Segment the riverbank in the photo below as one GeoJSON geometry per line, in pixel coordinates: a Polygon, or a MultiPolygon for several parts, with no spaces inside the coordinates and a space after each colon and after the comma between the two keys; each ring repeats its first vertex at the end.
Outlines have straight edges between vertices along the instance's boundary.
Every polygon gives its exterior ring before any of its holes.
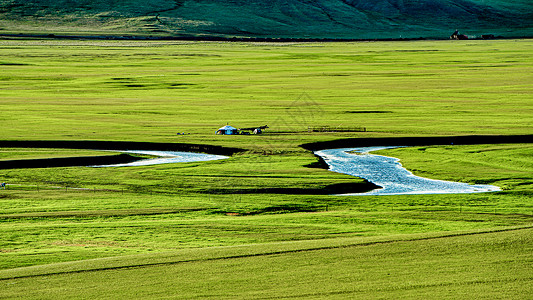
{"type": "MultiPolygon", "coordinates": [[[[197,152],[218,155],[225,155],[230,156],[247,150],[240,148],[202,144],[180,143],[139,142],[123,141],[74,140],[0,140],[0,148],[49,148],[72,149],[111,150],[147,150],[197,152]]],[[[327,149],[359,147],[384,146],[416,146],[439,145],[464,145],[487,144],[524,143],[533,143],[533,135],[465,135],[463,136],[403,137],[367,138],[353,138],[307,143],[299,145],[302,148],[309,151],[315,151],[327,149]]],[[[325,167],[324,163],[319,163],[317,166],[325,167]]]]}
{"type": "Polygon", "coordinates": [[[58,158],[34,159],[10,160],[0,161],[0,170],[15,169],[40,168],[74,167],[79,166],[104,165],[125,164],[134,162],[143,159],[129,154],[120,154],[116,155],[86,156],[58,158]]]}
{"type": "Polygon", "coordinates": [[[336,140],[302,144],[300,147],[310,151],[315,151],[327,149],[364,147],[379,146],[418,146],[441,145],[466,145],[489,144],[505,144],[528,143],[533,143],[533,135],[467,135],[465,136],[446,136],[424,137],[398,137],[376,138],[363,138],[341,139],[336,140]]]}
{"type": "Polygon", "coordinates": [[[393,148],[395,147],[362,147],[360,148],[351,148],[331,149],[314,152],[325,160],[329,166],[330,171],[346,174],[365,179],[380,187],[369,192],[344,194],[350,196],[379,195],[451,194],[478,193],[502,191],[499,187],[488,185],[471,185],[466,183],[437,180],[416,176],[402,166],[398,158],[370,154],[370,152],[393,148]]]}
{"type": "Polygon", "coordinates": [[[73,149],[111,150],[146,150],[169,151],[173,151],[196,152],[219,155],[225,155],[230,156],[236,153],[244,151],[243,149],[201,144],[177,143],[163,143],[141,142],[117,141],[99,141],[75,140],[71,141],[61,140],[37,140],[33,141],[29,140],[5,140],[0,142],[0,148],[50,148],[73,149]]]}
{"type": "MultiPolygon", "coordinates": [[[[172,163],[192,162],[216,160],[228,158],[227,156],[188,152],[146,150],[110,150],[124,153],[117,155],[62,157],[35,159],[28,159],[8,160],[0,161],[0,170],[17,169],[42,168],[75,167],[95,167],[99,168],[108,167],[148,166],[172,163]],[[156,157],[151,159],[145,159],[134,155],[142,155],[156,157]]],[[[355,180],[355,182],[330,184],[317,187],[278,187],[256,188],[245,187],[239,188],[233,187],[198,189],[198,193],[209,194],[237,194],[241,195],[248,194],[275,194],[298,195],[329,195],[341,193],[359,193],[368,192],[380,187],[370,182],[355,180]]],[[[324,167],[313,164],[306,165],[306,167],[324,167]]],[[[256,177],[259,174],[249,174],[256,177]]],[[[51,146],[49,143],[45,146],[51,146]]]]}
{"type": "MultiPolygon", "coordinates": [[[[327,185],[319,188],[294,188],[284,187],[256,188],[211,188],[201,191],[201,193],[216,194],[278,194],[305,195],[329,195],[333,194],[364,195],[382,194],[387,195],[441,193],[465,193],[485,191],[499,191],[498,187],[472,186],[467,184],[436,181],[415,176],[400,165],[393,170],[385,171],[391,165],[391,161],[379,162],[375,161],[365,168],[365,161],[350,162],[362,158],[338,151],[339,145],[347,145],[384,146],[454,145],[500,143],[517,143],[532,142],[532,135],[521,135],[517,136],[468,136],[434,137],[378,138],[365,138],[340,140],[301,145],[305,149],[313,149],[317,147],[322,151],[313,150],[318,161],[305,166],[325,169],[366,179],[362,182],[327,185]],[[326,150],[320,147],[331,147],[326,150]],[[326,154],[335,152],[335,155],[326,154]]],[[[163,149],[182,148],[180,149],[220,151],[235,153],[238,148],[228,148],[206,145],[159,143],[92,141],[3,141],[0,146],[17,147],[92,149],[98,148],[104,150],[131,149],[130,147],[142,147],[145,151],[137,152],[141,154],[157,153],[167,153],[162,155],[154,154],[163,157],[173,153],[175,157],[179,152],[154,151],[154,148],[163,149]]],[[[154,161],[146,160],[130,155],[136,151],[126,151],[131,153],[109,156],[97,156],[4,161],[0,163],[0,169],[67,167],[76,166],[114,166],[121,167],[133,165],[148,165],[168,163],[169,158],[161,158],[154,161]]]]}

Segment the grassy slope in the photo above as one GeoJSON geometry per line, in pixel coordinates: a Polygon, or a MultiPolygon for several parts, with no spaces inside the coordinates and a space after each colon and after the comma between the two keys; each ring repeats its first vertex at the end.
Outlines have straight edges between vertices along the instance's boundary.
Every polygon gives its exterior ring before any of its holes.
{"type": "Polygon", "coordinates": [[[294,0],[256,1],[181,0],[177,1],[166,0],[92,1],[85,0],[65,1],[36,0],[30,1],[12,0],[3,2],[0,6],[1,28],[9,32],[24,32],[77,33],[82,32],[93,33],[121,34],[125,33],[162,35],[209,36],[307,37],[330,38],[363,38],[436,37],[447,38],[456,27],[471,35],[479,35],[489,33],[507,36],[532,35],[532,3],[526,0],[471,0],[467,1],[449,0],[424,0],[420,1],[400,0],[359,1],[355,0],[313,1],[294,0]]]}
{"type": "MultiPolygon", "coordinates": [[[[350,137],[468,134],[527,134],[531,123],[531,41],[293,44],[261,44],[104,42],[2,41],[0,58],[3,68],[0,97],[2,131],[6,139],[89,139],[208,143],[249,149],[225,161],[120,169],[61,168],[48,170],[1,170],[0,177],[13,185],[0,194],[1,269],[142,253],[170,251],[187,248],[193,253],[207,247],[252,244],[251,249],[268,242],[338,238],[369,240],[401,234],[413,235],[455,231],[471,231],[531,225],[531,145],[438,147],[392,150],[417,172],[435,178],[499,184],[506,189],[503,193],[463,195],[431,195],[388,197],[351,197],[242,192],[248,188],[252,192],[272,188],[314,188],[335,183],[358,182],[348,176],[302,167],[316,160],[297,146],[304,142],[350,137]],[[272,128],[263,136],[215,137],[214,130],[228,122],[238,127],[266,123],[272,128]],[[305,131],[307,126],[334,125],[366,127],[367,133],[281,133],[285,131],[305,131]],[[258,213],[254,215],[235,216],[228,213],[258,213]],[[178,137],[174,132],[186,132],[192,134],[178,137]],[[64,189],[66,185],[90,190],[64,189]],[[220,194],[223,190],[241,194],[220,194]]],[[[455,282],[471,276],[477,270],[483,274],[478,286],[490,285],[520,294],[522,290],[505,280],[494,281],[486,267],[473,263],[459,269],[454,261],[451,281],[427,285],[479,293],[455,282]]],[[[501,256],[490,247],[481,245],[475,254],[461,258],[447,252],[438,259],[474,262],[483,257],[501,256]]],[[[518,247],[515,279],[522,283],[528,278],[519,266],[531,264],[518,247]]],[[[430,250],[421,277],[441,276],[429,262],[434,260],[430,250]]],[[[2,281],[16,293],[27,293],[25,279],[16,283],[2,281]]],[[[412,274],[412,264],[399,265],[396,272],[412,274]]],[[[124,278],[122,291],[132,288],[128,281],[139,274],[124,278]]],[[[196,279],[191,278],[190,294],[198,294],[196,279]]],[[[388,277],[382,272],[367,280],[377,282],[388,277]]],[[[310,270],[309,280],[320,278],[318,270],[310,270]]],[[[345,274],[329,272],[337,283],[345,274]]],[[[344,289],[327,284],[326,292],[344,289]]],[[[203,271],[206,265],[197,264],[191,267],[203,271]]],[[[77,282],[87,285],[92,275],[77,282]]],[[[225,268],[239,271],[239,263],[225,268]]],[[[295,284],[294,277],[281,279],[295,284]]],[[[49,290],[45,283],[36,290],[49,290]]],[[[530,242],[515,242],[529,248],[530,242]]],[[[248,276],[257,270],[242,270],[248,276]]]]}
{"type": "Polygon", "coordinates": [[[527,264],[531,262],[533,247],[531,228],[525,229],[481,234],[450,236],[442,238],[421,235],[405,240],[400,237],[360,241],[356,239],[309,243],[269,244],[254,247],[214,248],[191,252],[183,251],[168,255],[137,257],[129,265],[139,266],[134,268],[121,268],[121,262],[114,260],[97,260],[74,264],[54,265],[44,268],[30,268],[0,273],[1,278],[20,277],[0,281],[3,296],[13,298],[22,297],[26,299],[49,298],[155,298],[167,297],[176,298],[256,299],[285,297],[290,298],[381,298],[454,299],[475,296],[479,299],[510,298],[528,298],[531,292],[532,273],[527,264]],[[99,265],[109,269],[99,270],[99,265]]]}

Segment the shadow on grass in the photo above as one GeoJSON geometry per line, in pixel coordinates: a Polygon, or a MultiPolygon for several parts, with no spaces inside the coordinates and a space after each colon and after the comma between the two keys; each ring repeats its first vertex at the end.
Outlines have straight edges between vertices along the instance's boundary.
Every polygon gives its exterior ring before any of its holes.
{"type": "Polygon", "coordinates": [[[255,188],[219,188],[200,191],[200,193],[213,194],[279,194],[302,195],[330,195],[337,194],[360,193],[367,192],[381,187],[367,181],[363,182],[351,183],[341,183],[329,185],[318,188],[279,188],[275,187],[255,188]]]}
{"type": "Polygon", "coordinates": [[[423,137],[398,137],[376,138],[359,138],[341,139],[328,141],[309,143],[300,145],[303,149],[314,151],[328,149],[365,147],[374,146],[418,146],[441,145],[464,145],[487,144],[503,144],[526,143],[533,143],[533,135],[471,135],[469,136],[445,136],[423,137]]]}
{"type": "Polygon", "coordinates": [[[240,212],[221,210],[215,210],[211,213],[218,214],[223,214],[233,216],[248,216],[266,214],[283,214],[292,213],[309,212],[313,212],[328,211],[328,205],[315,206],[317,205],[292,204],[288,204],[284,205],[279,205],[271,206],[255,210],[248,211],[244,212],[240,212]]]}
{"type": "Polygon", "coordinates": [[[115,164],[121,164],[134,162],[143,158],[134,156],[127,154],[120,154],[118,155],[93,156],[58,158],[38,159],[16,160],[0,161],[0,169],[15,169],[38,168],[69,167],[80,166],[102,165],[115,164]]]}

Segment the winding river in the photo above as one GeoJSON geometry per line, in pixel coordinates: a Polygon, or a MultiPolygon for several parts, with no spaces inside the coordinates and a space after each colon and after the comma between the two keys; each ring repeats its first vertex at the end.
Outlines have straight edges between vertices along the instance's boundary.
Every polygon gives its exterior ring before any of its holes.
{"type": "Polygon", "coordinates": [[[229,158],[227,156],[198,153],[189,152],[173,151],[137,150],[128,150],[118,151],[109,150],[109,151],[125,153],[132,154],[137,154],[155,156],[158,158],[148,159],[144,159],[128,163],[117,164],[103,165],[94,165],[89,167],[121,167],[144,166],[173,163],[188,162],[208,161],[217,160],[229,158]]]}
{"type": "Polygon", "coordinates": [[[350,175],[363,178],[383,188],[364,193],[348,194],[343,195],[397,195],[420,194],[445,194],[494,192],[502,190],[499,187],[490,185],[472,185],[465,183],[454,182],[428,179],[414,175],[403,167],[397,158],[371,154],[368,152],[386,149],[397,148],[399,147],[363,147],[359,148],[345,148],[316,151],[315,154],[321,156],[329,166],[331,171],[350,175]]]}
{"type": "MultiPolygon", "coordinates": [[[[472,185],[463,183],[428,179],[414,175],[403,167],[397,158],[371,154],[369,152],[385,149],[396,148],[398,146],[388,147],[377,147],[344,148],[315,151],[315,154],[321,156],[328,165],[331,171],[363,178],[376,185],[382,187],[365,193],[342,194],[346,195],[388,195],[466,193],[476,193],[500,191],[500,187],[489,185],[472,185]]],[[[176,151],[140,150],[100,150],[107,151],[154,156],[156,158],[143,159],[121,163],[107,164],[103,156],[101,165],[85,165],[91,167],[99,168],[108,167],[122,167],[145,166],[174,163],[210,161],[229,158],[228,156],[176,151]]],[[[83,158],[76,158],[41,159],[33,160],[23,160],[3,162],[3,169],[23,167],[27,168],[67,166],[82,166],[84,162],[83,158]]],[[[100,157],[90,157],[92,163],[100,157]]]]}
{"type": "MultiPolygon", "coordinates": [[[[363,178],[381,187],[381,188],[364,193],[342,194],[355,196],[368,195],[398,195],[421,194],[441,194],[476,193],[500,191],[499,187],[488,185],[472,185],[464,183],[436,180],[416,176],[402,166],[397,158],[371,154],[369,152],[385,149],[397,148],[398,147],[377,147],[345,148],[316,151],[315,154],[321,156],[329,166],[331,171],[363,178]]],[[[90,167],[118,167],[145,166],[172,163],[208,161],[228,158],[226,156],[187,152],[169,151],[133,150],[116,151],[117,152],[155,156],[157,158],[140,160],[128,163],[105,165],[95,165],[90,167]]]]}

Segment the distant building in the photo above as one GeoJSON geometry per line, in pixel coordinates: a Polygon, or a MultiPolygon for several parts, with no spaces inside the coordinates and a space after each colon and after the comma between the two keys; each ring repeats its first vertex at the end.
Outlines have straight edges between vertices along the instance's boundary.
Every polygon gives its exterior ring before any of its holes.
{"type": "Polygon", "coordinates": [[[266,126],[268,125],[261,126],[244,128],[240,128],[238,129],[229,125],[226,125],[226,126],[219,128],[216,132],[217,135],[239,135],[262,134],[265,129],[270,127],[266,126]]]}
{"type": "Polygon", "coordinates": [[[217,135],[230,135],[239,134],[239,130],[229,125],[226,125],[226,126],[219,128],[216,132],[217,135]]]}

